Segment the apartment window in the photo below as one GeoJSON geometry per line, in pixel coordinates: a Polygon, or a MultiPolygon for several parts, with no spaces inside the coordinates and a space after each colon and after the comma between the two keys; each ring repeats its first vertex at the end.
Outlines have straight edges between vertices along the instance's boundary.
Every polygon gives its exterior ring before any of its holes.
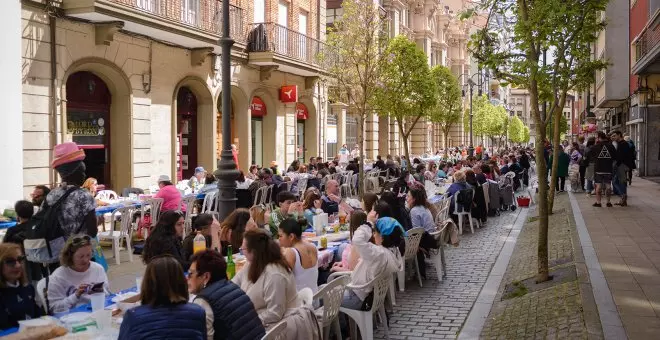
{"type": "Polygon", "coordinates": [[[253,21],[255,23],[264,23],[265,21],[265,0],[254,0],[254,4],[253,21]]]}
{"type": "Polygon", "coordinates": [[[182,10],[181,14],[182,16],[181,20],[185,23],[191,25],[197,25],[198,16],[199,10],[199,0],[182,0],[182,10]]]}
{"type": "Polygon", "coordinates": [[[283,1],[278,2],[278,24],[284,27],[288,27],[288,3],[283,1]]]}
{"type": "Polygon", "coordinates": [[[518,117],[522,117],[522,111],[517,111],[516,113],[518,117]]]}

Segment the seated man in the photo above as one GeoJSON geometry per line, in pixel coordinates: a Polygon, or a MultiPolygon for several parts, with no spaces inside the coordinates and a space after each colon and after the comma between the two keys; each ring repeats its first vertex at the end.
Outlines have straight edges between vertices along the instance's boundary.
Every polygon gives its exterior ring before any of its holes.
{"type": "Polygon", "coordinates": [[[290,191],[280,191],[277,195],[276,201],[278,205],[278,208],[271,212],[266,211],[266,218],[270,231],[274,238],[278,238],[279,226],[280,222],[287,218],[292,218],[296,219],[303,216],[302,202],[297,201],[295,196],[290,191]]]}
{"type": "Polygon", "coordinates": [[[335,180],[329,180],[326,184],[325,189],[325,193],[322,197],[322,210],[329,215],[339,212],[339,204],[341,200],[339,189],[339,183],[335,180]]]}

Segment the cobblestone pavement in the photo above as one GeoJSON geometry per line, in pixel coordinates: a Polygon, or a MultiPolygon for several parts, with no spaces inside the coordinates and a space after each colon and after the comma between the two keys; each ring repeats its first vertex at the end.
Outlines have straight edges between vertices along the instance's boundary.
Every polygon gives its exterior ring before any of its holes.
{"type": "MultiPolygon", "coordinates": [[[[482,339],[587,339],[587,331],[582,310],[582,299],[577,279],[510,299],[502,300],[503,291],[506,285],[535,276],[537,269],[537,251],[538,221],[528,218],[519,235],[512,256],[490,313],[481,334],[482,339]]],[[[575,258],[572,242],[571,234],[575,227],[570,218],[572,214],[567,194],[557,195],[555,202],[555,214],[550,216],[548,241],[550,270],[562,267],[571,267],[575,258]]],[[[538,216],[537,211],[530,211],[528,216],[538,216]]]]}
{"type": "MultiPolygon", "coordinates": [[[[429,280],[424,281],[421,289],[416,280],[406,282],[406,292],[396,292],[396,304],[390,317],[390,326],[389,333],[391,339],[454,339],[465,321],[487,278],[519,213],[519,209],[514,212],[507,212],[498,217],[489,218],[486,227],[475,230],[475,234],[470,234],[469,229],[460,238],[460,245],[456,248],[449,246],[446,251],[448,273],[446,280],[438,283],[434,265],[427,264],[427,276],[429,280]]],[[[380,328],[375,334],[375,339],[384,339],[384,332],[380,328]]]]}

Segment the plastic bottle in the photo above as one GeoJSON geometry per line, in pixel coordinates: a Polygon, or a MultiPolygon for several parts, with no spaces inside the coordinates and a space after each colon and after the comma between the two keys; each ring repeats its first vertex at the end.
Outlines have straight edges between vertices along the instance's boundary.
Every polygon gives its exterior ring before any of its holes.
{"type": "Polygon", "coordinates": [[[196,253],[200,251],[206,250],[206,238],[201,233],[197,233],[197,234],[193,240],[193,253],[196,253]]]}
{"type": "Polygon", "coordinates": [[[233,260],[233,255],[232,244],[228,245],[227,258],[227,267],[226,274],[227,272],[227,277],[230,281],[235,275],[236,271],[235,264],[233,260]]]}

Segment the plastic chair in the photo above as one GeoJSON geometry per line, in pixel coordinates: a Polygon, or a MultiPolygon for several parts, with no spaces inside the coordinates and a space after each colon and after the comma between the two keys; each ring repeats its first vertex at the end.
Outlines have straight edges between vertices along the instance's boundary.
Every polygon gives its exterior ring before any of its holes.
{"type": "Polygon", "coordinates": [[[307,287],[297,292],[297,299],[303,304],[301,305],[306,305],[311,306],[313,303],[313,298],[314,294],[311,288],[307,287]]]}
{"type": "Polygon", "coordinates": [[[308,182],[308,178],[299,178],[297,184],[298,194],[301,200],[304,198],[304,195],[307,188],[308,182]]]}
{"type": "Polygon", "coordinates": [[[96,196],[96,199],[103,200],[115,200],[119,197],[116,192],[115,192],[111,190],[101,190],[103,191],[99,191],[96,196]]]}
{"type": "Polygon", "coordinates": [[[340,307],[340,311],[348,316],[355,322],[351,324],[352,334],[357,334],[355,327],[356,323],[359,328],[363,339],[373,340],[373,317],[374,313],[378,313],[382,321],[382,325],[384,329],[386,339],[389,339],[389,332],[387,324],[387,320],[385,312],[384,303],[388,290],[389,283],[391,282],[391,274],[387,272],[383,272],[367,284],[359,286],[348,284],[346,288],[353,289],[359,289],[372,288],[373,294],[371,309],[367,311],[356,310],[343,307],[340,307]]]}
{"type": "MultiPolygon", "coordinates": [[[[457,193],[453,195],[454,205],[454,210],[453,214],[458,215],[458,220],[459,234],[462,235],[463,233],[463,216],[467,216],[470,225],[471,233],[474,233],[473,220],[471,214],[471,206],[467,210],[460,206],[460,205],[457,201],[459,194],[457,193]]],[[[469,190],[471,196],[469,201],[472,202],[474,198],[474,190],[470,189],[463,189],[465,190],[469,190]]]]}
{"type": "Polygon", "coordinates": [[[154,198],[146,200],[142,210],[144,216],[144,209],[147,206],[151,207],[150,208],[151,223],[152,227],[155,227],[160,216],[161,209],[163,204],[164,200],[163,198],[154,198]]]}
{"type": "Polygon", "coordinates": [[[124,239],[126,243],[126,247],[129,255],[129,261],[133,262],[131,242],[132,232],[132,217],[136,207],[130,206],[127,207],[119,208],[112,213],[111,218],[111,229],[115,227],[115,223],[119,217],[120,219],[120,230],[118,231],[113,230],[101,232],[97,235],[99,240],[111,240],[114,255],[117,266],[120,264],[120,252],[121,240],[124,239]]]}
{"type": "Polygon", "coordinates": [[[317,310],[317,312],[322,311],[322,316],[319,320],[324,332],[323,337],[324,340],[329,340],[330,336],[330,330],[331,326],[334,327],[335,334],[338,339],[341,340],[341,331],[338,317],[339,311],[346,287],[350,281],[350,277],[345,275],[344,275],[331,281],[327,284],[322,286],[313,297],[313,301],[320,300],[323,302],[323,307],[317,310]]]}
{"type": "Polygon", "coordinates": [[[42,307],[46,314],[46,315],[50,312],[47,310],[47,306],[45,298],[46,294],[45,292],[46,286],[46,278],[41,278],[43,279],[39,280],[36,286],[37,300],[37,304],[42,307]]]}
{"type": "Polygon", "coordinates": [[[350,184],[343,184],[341,185],[340,186],[340,194],[341,198],[349,198],[351,194],[350,184]]]}
{"type": "Polygon", "coordinates": [[[286,320],[283,320],[270,329],[261,339],[262,340],[285,340],[286,338],[286,332],[287,324],[286,320]]]}
{"type": "MultiPolygon", "coordinates": [[[[414,262],[415,269],[417,274],[418,280],[420,287],[422,287],[422,280],[419,268],[419,264],[417,258],[417,253],[419,249],[419,245],[422,236],[424,232],[424,228],[418,227],[419,228],[414,228],[408,231],[408,235],[405,239],[405,252],[403,257],[404,263],[409,261],[414,262]]],[[[398,273],[398,277],[399,289],[401,292],[405,291],[405,263],[403,267],[398,273]]]]}
{"type": "Polygon", "coordinates": [[[183,237],[185,238],[186,235],[191,232],[192,224],[192,216],[196,199],[196,195],[190,195],[182,198],[179,205],[178,210],[181,211],[183,206],[187,207],[186,208],[184,219],[185,223],[184,226],[184,233],[183,237]]]}
{"type": "Polygon", "coordinates": [[[446,258],[444,252],[444,236],[450,225],[454,224],[454,221],[448,216],[449,206],[449,198],[442,201],[441,210],[436,217],[436,226],[437,230],[429,234],[438,241],[439,247],[437,251],[431,251],[430,255],[436,269],[438,281],[441,282],[447,275],[446,258]]]}
{"type": "Polygon", "coordinates": [[[208,213],[216,210],[213,203],[218,192],[219,191],[210,191],[208,192],[207,192],[204,198],[202,208],[200,212],[201,213],[208,213]]]}
{"type": "Polygon", "coordinates": [[[259,188],[256,190],[254,200],[254,205],[259,205],[266,204],[269,187],[267,186],[263,186],[259,188]]]}

